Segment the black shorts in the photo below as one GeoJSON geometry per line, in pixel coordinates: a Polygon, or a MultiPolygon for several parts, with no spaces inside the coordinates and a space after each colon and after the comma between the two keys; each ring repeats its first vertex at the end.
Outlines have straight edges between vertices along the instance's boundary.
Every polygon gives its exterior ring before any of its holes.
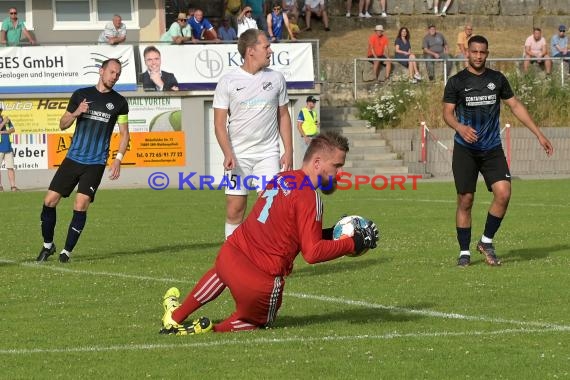
{"type": "Polygon", "coordinates": [[[471,193],[475,192],[479,172],[483,175],[488,191],[491,191],[491,186],[496,182],[504,180],[511,182],[511,177],[507,162],[501,145],[488,151],[481,151],[470,149],[455,142],[454,146],[452,168],[456,189],[458,194],[471,193]]]}
{"type": "Polygon", "coordinates": [[[105,169],[105,165],[97,164],[82,164],[70,159],[65,158],[55,174],[48,189],[59,193],[65,198],[69,196],[77,184],[78,186],[77,192],[83,194],[87,195],[91,198],[91,202],[94,202],[96,192],[101,181],[105,169]]]}
{"type": "MultiPolygon", "coordinates": [[[[379,61],[371,60],[369,62],[372,64],[374,64],[374,62],[380,62],[380,64],[384,66],[386,65],[385,60],[387,60],[387,57],[384,55],[383,55],[376,58],[381,59],[383,60],[379,61]]],[[[374,58],[376,57],[371,56],[368,56],[368,58],[374,58]]]]}

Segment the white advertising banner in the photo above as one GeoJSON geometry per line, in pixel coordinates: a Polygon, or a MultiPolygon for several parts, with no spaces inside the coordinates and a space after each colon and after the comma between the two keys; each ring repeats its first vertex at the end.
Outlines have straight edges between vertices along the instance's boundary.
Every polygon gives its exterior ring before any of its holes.
{"type": "MultiPolygon", "coordinates": [[[[210,90],[214,89],[219,79],[223,74],[240,66],[243,61],[237,49],[237,44],[210,44],[200,45],[188,44],[182,45],[157,44],[153,45],[140,45],[139,50],[142,70],[141,77],[147,69],[144,58],[144,51],[149,46],[153,46],[160,51],[161,63],[161,71],[174,74],[180,90],[210,90]]],[[[273,52],[269,68],[283,73],[286,79],[289,88],[314,88],[314,71],[312,49],[311,43],[277,43],[270,45],[273,52]]]]}
{"type": "MultiPolygon", "coordinates": [[[[12,148],[14,155],[14,163],[15,169],[20,170],[48,169],[47,137],[47,135],[42,133],[37,134],[16,134],[12,135],[12,148]]],[[[2,163],[1,169],[5,169],[5,163],[2,163]]]]}
{"type": "Polygon", "coordinates": [[[122,64],[122,73],[114,88],[118,91],[133,91],[137,90],[134,50],[132,45],[87,45],[85,46],[45,46],[3,47],[0,51],[0,93],[4,94],[27,93],[72,92],[78,88],[92,86],[96,84],[99,78],[99,69],[103,61],[110,58],[118,58],[122,64]]]}

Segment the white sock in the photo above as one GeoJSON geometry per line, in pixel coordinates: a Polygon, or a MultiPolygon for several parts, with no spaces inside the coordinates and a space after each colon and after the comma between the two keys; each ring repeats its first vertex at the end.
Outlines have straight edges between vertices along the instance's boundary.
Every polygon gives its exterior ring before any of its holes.
{"type": "Polygon", "coordinates": [[[60,254],[60,255],[63,254],[64,254],[69,257],[71,256],[71,252],[66,251],[68,250],[63,249],[60,254]]]}
{"type": "Polygon", "coordinates": [[[485,243],[487,244],[492,243],[493,239],[491,239],[487,237],[484,235],[482,235],[481,242],[485,243]]]}
{"type": "Polygon", "coordinates": [[[468,250],[466,251],[460,251],[459,256],[470,256],[470,251],[468,250]]]}
{"type": "Polygon", "coordinates": [[[442,13],[445,13],[447,9],[448,8],[444,6],[442,10],[442,13]]]}
{"type": "Polygon", "coordinates": [[[53,242],[48,243],[44,242],[43,244],[44,248],[49,249],[51,249],[52,245],[53,247],[53,242]]]}
{"type": "Polygon", "coordinates": [[[226,240],[239,226],[241,224],[231,224],[226,222],[225,225],[225,236],[226,240]]]}
{"type": "Polygon", "coordinates": [[[438,12],[438,7],[436,6],[434,6],[434,13],[437,14],[438,12]]]}

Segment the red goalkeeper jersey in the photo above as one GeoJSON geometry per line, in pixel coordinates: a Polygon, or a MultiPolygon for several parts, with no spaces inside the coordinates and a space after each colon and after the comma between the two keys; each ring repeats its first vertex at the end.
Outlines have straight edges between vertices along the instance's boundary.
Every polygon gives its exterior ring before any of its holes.
{"type": "Polygon", "coordinates": [[[294,260],[300,251],[306,261],[311,264],[334,259],[354,251],[354,244],[352,239],[333,240],[322,240],[322,224],[323,206],[319,194],[311,184],[308,176],[300,170],[279,173],[276,181],[269,183],[256,202],[252,210],[246,219],[228,239],[227,243],[239,249],[262,271],[272,276],[286,276],[292,271],[294,260]]]}

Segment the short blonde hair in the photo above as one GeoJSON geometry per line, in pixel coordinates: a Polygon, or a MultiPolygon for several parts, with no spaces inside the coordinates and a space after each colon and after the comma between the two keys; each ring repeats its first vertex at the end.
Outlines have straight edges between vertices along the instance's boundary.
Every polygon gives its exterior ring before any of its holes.
{"type": "Polygon", "coordinates": [[[265,34],[264,30],[254,29],[248,29],[241,34],[238,40],[238,51],[243,59],[245,59],[247,48],[252,47],[258,44],[258,39],[260,35],[265,34]]]}

